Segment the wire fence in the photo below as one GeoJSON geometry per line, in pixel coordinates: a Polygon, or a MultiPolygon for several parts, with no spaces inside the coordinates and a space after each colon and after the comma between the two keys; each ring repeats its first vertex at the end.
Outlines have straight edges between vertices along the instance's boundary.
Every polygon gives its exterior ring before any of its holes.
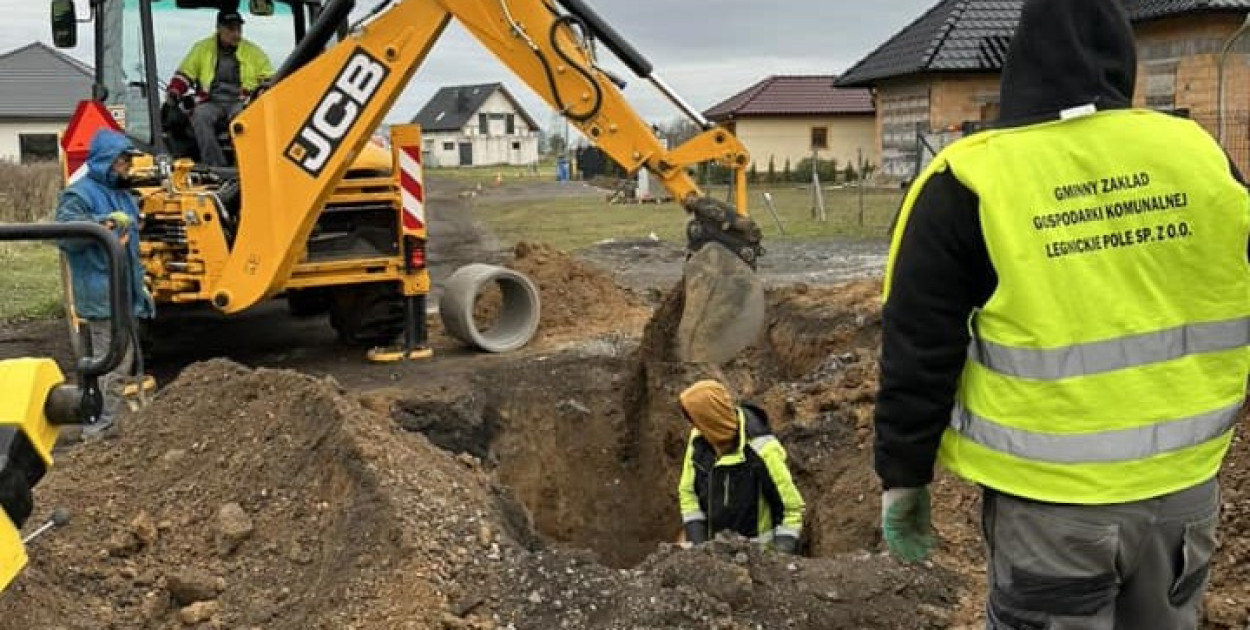
{"type": "Polygon", "coordinates": [[[1218,111],[1189,112],[1181,109],[1177,114],[1190,118],[1199,124],[1221,143],[1230,159],[1243,174],[1249,172],[1250,166],[1250,110],[1243,110],[1227,112],[1221,117],[1218,111]]]}
{"type": "MultiPolygon", "coordinates": [[[[917,125],[913,141],[893,147],[893,155],[886,159],[887,172],[905,182],[909,182],[946,146],[961,138],[984,128],[984,123],[968,123],[958,128],[938,131],[930,131],[926,125],[917,125]]],[[[1193,120],[1219,142],[1240,172],[1244,174],[1250,173],[1250,110],[1225,111],[1222,117],[1218,111],[1193,111],[1185,109],[1178,109],[1166,113],[1193,120]]]]}

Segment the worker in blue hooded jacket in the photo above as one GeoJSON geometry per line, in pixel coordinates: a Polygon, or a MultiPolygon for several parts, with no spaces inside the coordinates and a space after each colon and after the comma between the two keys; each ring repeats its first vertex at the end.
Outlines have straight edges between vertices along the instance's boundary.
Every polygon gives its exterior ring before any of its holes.
{"type": "MultiPolygon", "coordinates": [[[[151,318],[154,314],[154,303],[144,284],[144,269],[139,258],[138,206],[128,189],[132,159],[138,153],[124,134],[108,129],[100,129],[93,138],[87,160],[87,173],[62,192],[56,212],[57,222],[87,221],[101,224],[115,231],[125,250],[133,312],[136,318],[151,318]]],[[[89,334],[91,355],[99,357],[107,354],[110,342],[109,264],[107,254],[100,245],[83,239],[68,239],[60,242],[59,246],[66,256],[71,273],[74,308],[79,319],[83,321],[89,334]]],[[[121,363],[99,382],[105,403],[98,422],[83,429],[85,438],[107,435],[115,424],[126,379],[132,369],[135,349],[132,343],[121,363]]]]}

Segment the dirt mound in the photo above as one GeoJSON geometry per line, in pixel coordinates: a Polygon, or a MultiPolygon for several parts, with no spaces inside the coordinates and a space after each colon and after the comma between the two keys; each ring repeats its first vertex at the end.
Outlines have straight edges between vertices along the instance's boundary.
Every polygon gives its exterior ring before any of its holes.
{"type": "MultiPolygon", "coordinates": [[[[638,464],[657,464],[595,422],[598,407],[620,383],[611,364],[596,372],[574,362],[547,375],[554,387],[499,405],[482,430],[495,436],[485,466],[469,454],[452,455],[365,408],[330,382],[285,371],[246,369],[225,360],[191,366],[144,411],[127,421],[118,440],[71,447],[60,455],[57,468],[37,490],[41,513],[62,505],[76,512],[71,523],[31,545],[32,563],[0,601],[0,618],[13,628],[171,628],[185,626],[255,628],[493,628],[497,627],[704,628],[794,627],[799,628],[937,628],[954,595],[955,578],[939,570],[907,569],[878,554],[809,559],[764,554],[743,541],[725,541],[697,550],[677,550],[626,526],[602,534],[620,541],[636,536],[654,552],[636,569],[619,571],[555,537],[534,537],[530,515],[495,478],[515,483],[528,502],[547,500],[581,501],[584,528],[596,532],[591,516],[629,523],[638,509],[671,509],[670,502],[623,492],[606,464],[632,451],[638,464]],[[602,384],[603,398],[567,396],[586,382],[602,384]],[[527,421],[540,413],[551,420],[546,426],[527,421]],[[600,467],[584,464],[598,452],[600,467]],[[900,618],[899,606],[909,606],[912,614],[900,618]],[[554,403],[541,393],[566,395],[554,403]],[[523,475],[548,471],[526,483],[523,475]]],[[[428,405],[415,414],[418,423],[443,411],[428,405]]],[[[539,379],[542,369],[505,371],[539,379]]],[[[673,474],[667,467],[656,465],[653,479],[673,474]]],[[[497,388],[526,385],[500,380],[497,388]]],[[[473,415],[468,405],[455,413],[473,415]]]]}
{"type": "MultiPolygon", "coordinates": [[[[514,246],[512,258],[504,265],[529,277],[538,288],[541,301],[541,313],[537,337],[541,341],[562,341],[615,331],[629,331],[638,329],[650,314],[642,299],[617,285],[608,273],[548,245],[523,241],[514,246]]],[[[482,293],[475,307],[475,319],[481,328],[488,328],[497,316],[501,297],[497,288],[492,287],[482,293]]]]}
{"type": "MultiPolygon", "coordinates": [[[[872,469],[872,417],[878,384],[881,323],[879,281],[860,281],[834,287],[790,286],[769,291],[769,323],[764,338],[726,366],[695,368],[672,363],[669,343],[681,311],[680,290],[670,291],[645,332],[639,352],[644,365],[634,377],[638,408],[663,408],[680,385],[705,374],[724,379],[741,395],[762,404],[769,412],[780,439],[786,446],[796,482],[809,504],[802,548],[811,556],[827,556],[865,549],[880,550],[878,483],[872,469]]],[[[1212,587],[1206,599],[1205,629],[1243,629],[1250,620],[1250,571],[1244,561],[1250,557],[1250,511],[1244,504],[1250,489],[1250,440],[1236,439],[1221,477],[1225,496],[1221,528],[1221,546],[1213,564],[1212,587]]],[[[934,558],[935,564],[964,579],[958,602],[949,608],[953,627],[984,625],[984,550],[980,533],[980,494],[974,487],[940,470],[933,486],[935,523],[942,542],[934,558]]],[[[644,436],[656,429],[638,429],[644,436]]]]}
{"type": "Polygon", "coordinates": [[[935,629],[951,627],[948,611],[956,596],[955,577],[940,570],[929,571],[906,568],[883,556],[863,553],[840,558],[791,558],[764,551],[743,540],[721,539],[691,551],[666,545],[636,569],[620,572],[607,569],[580,554],[557,550],[534,554],[538,570],[490,576],[507,582],[507,607],[518,610],[519,628],[565,628],[619,630],[646,628],[749,630],[760,628],[795,628],[817,630],[935,629]]]}
{"type": "MultiPolygon", "coordinates": [[[[971,628],[983,624],[984,581],[978,494],[970,485],[941,474],[934,485],[934,516],[942,543],[931,565],[904,568],[882,552],[871,448],[880,318],[875,282],[828,288],[794,287],[769,292],[769,327],[754,346],[725,366],[695,366],[673,362],[660,340],[681,307],[670,294],[639,346],[611,346],[484,363],[461,387],[431,387],[396,403],[345,394],[331,382],[284,371],[250,370],[222,360],[193,366],[126,425],[121,439],[69,448],[37,492],[39,519],[60,505],[75,511],[71,523],[32,544],[32,565],[0,599],[0,626],[19,628],[171,628],[189,625],[241,628],[756,628],[971,628]],[[674,493],[687,431],[674,402],[678,390],[704,375],[722,377],[739,395],[766,407],[809,508],[801,546],[806,557],[779,556],[740,540],[722,539],[690,551],[673,545],[681,526],[674,493]]],[[[1244,509],[1250,446],[1238,439],[1224,471],[1225,510],[1205,629],[1244,628],[1247,620],[1250,510],[1244,509]]]]}
{"type": "Polygon", "coordinates": [[[542,303],[541,332],[564,332],[598,326],[614,326],[623,329],[645,317],[647,312],[638,300],[619,287],[607,273],[593,266],[575,259],[566,253],[545,244],[521,242],[514,247],[514,258],[507,266],[528,276],[539,287],[542,303]]]}
{"type": "Polygon", "coordinates": [[[76,512],[70,524],[31,545],[32,565],[0,602],[0,616],[13,628],[168,627],[188,619],[211,618],[224,627],[306,628],[362,625],[397,628],[387,619],[429,619],[444,607],[440,586],[470,557],[460,546],[473,539],[492,504],[487,487],[465,465],[430,447],[424,438],[397,432],[389,419],[369,413],[341,395],[331,383],[284,371],[252,371],[222,360],[192,366],[147,408],[126,422],[121,439],[75,447],[59,456],[56,469],[36,491],[40,507],[67,506],[76,512]],[[404,597],[369,600],[402,583],[404,597]]]}

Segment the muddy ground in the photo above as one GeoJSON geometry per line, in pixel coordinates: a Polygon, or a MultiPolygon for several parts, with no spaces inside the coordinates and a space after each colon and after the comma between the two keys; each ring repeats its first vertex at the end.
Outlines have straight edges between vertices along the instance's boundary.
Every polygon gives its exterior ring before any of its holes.
{"type": "MultiPolygon", "coordinates": [[[[796,246],[761,271],[770,284],[768,331],[739,358],[714,370],[673,363],[665,339],[680,305],[670,290],[680,270],[680,250],[664,243],[606,244],[573,258],[537,244],[505,249],[473,225],[471,206],[452,189],[434,186],[434,226],[444,232],[431,253],[436,282],[464,261],[483,260],[516,266],[535,279],[549,304],[537,339],[523,351],[495,357],[470,352],[444,336],[431,316],[435,360],[397,366],[368,364],[358,353],[337,346],[323,319],[292,320],[278,303],[234,322],[193,319],[185,334],[199,343],[154,367],[163,387],[150,406],[128,418],[115,441],[58,446],[56,467],[37,491],[36,522],[58,505],[73,511],[71,523],[32,544],[30,567],[0,599],[0,628],[820,628],[979,628],[984,590],[976,492],[945,476],[936,484],[934,510],[943,545],[931,564],[905,568],[881,552],[870,444],[880,326],[878,275],[883,245],[824,243],[796,246]],[[675,394],[694,378],[718,376],[769,411],[808,506],[802,557],[782,557],[727,538],[694,550],[673,545],[681,528],[674,493],[686,429],[675,410],[675,394]]],[[[1224,475],[1226,497],[1222,543],[1207,607],[1208,629],[1242,629],[1250,619],[1249,516],[1243,505],[1250,454],[1239,439],[1224,475]]],[[[39,355],[68,359],[60,323],[34,321],[0,330],[0,356],[39,355]]]]}

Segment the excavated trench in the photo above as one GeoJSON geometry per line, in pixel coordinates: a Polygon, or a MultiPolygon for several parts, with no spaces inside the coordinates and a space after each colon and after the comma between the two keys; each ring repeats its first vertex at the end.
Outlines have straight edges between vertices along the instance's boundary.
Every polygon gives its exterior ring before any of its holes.
{"type": "Polygon", "coordinates": [[[849,305],[815,307],[821,300],[801,289],[771,295],[773,317],[767,335],[733,364],[714,369],[672,362],[665,342],[680,311],[679,293],[661,308],[638,347],[595,345],[478,373],[472,394],[450,399],[400,400],[392,414],[403,427],[423,433],[440,448],[477,457],[528,511],[533,527],[546,542],[592,550],[602,562],[616,568],[634,567],[663,542],[676,542],[682,528],[675,495],[688,429],[676,405],[677,392],[699,378],[718,377],[770,412],[776,432],[789,452],[791,469],[809,507],[803,545],[807,555],[823,555],[874,548],[877,543],[869,461],[864,443],[873,382],[876,320],[858,309],[871,296],[854,294],[849,305]]]}

